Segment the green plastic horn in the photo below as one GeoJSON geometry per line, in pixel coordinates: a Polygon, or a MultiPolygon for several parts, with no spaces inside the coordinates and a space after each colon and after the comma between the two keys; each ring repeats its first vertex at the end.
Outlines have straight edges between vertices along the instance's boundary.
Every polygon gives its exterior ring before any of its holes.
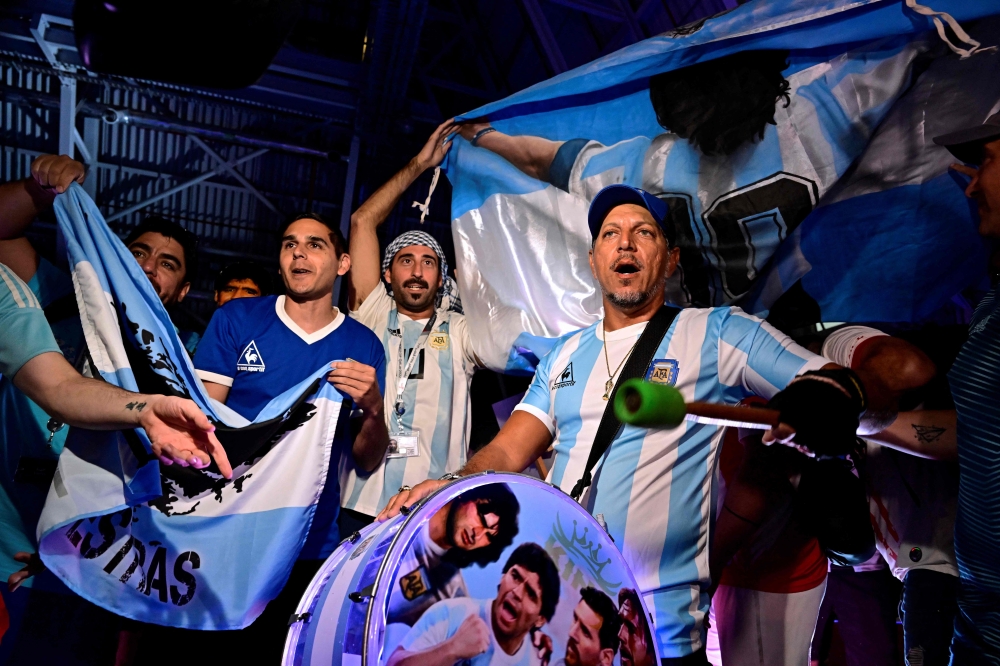
{"type": "Polygon", "coordinates": [[[675,428],[683,423],[687,409],[682,394],[673,386],[648,382],[637,378],[625,381],[615,395],[614,408],[617,418],[624,423],[641,427],[675,428]]]}

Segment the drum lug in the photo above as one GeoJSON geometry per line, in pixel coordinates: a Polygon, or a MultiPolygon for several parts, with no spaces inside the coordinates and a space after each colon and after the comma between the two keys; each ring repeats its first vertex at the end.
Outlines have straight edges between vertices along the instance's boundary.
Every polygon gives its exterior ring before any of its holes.
{"type": "Polygon", "coordinates": [[[294,613],[289,617],[288,624],[289,627],[300,621],[308,621],[312,613],[306,612],[300,614],[294,613]]]}
{"type": "Polygon", "coordinates": [[[402,515],[407,516],[411,513],[412,509],[412,507],[403,505],[399,507],[399,511],[402,515]]]}
{"type": "Polygon", "coordinates": [[[357,541],[360,537],[360,531],[356,531],[348,537],[348,541],[353,544],[357,542],[357,541]]]}
{"type": "Polygon", "coordinates": [[[348,598],[355,603],[359,603],[372,597],[374,583],[361,590],[349,593],[348,598]]]}

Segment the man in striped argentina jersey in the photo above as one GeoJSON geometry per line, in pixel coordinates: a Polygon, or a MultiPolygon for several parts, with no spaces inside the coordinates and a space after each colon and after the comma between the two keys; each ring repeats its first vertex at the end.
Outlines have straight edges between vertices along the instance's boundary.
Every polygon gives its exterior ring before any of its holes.
{"type": "Polygon", "coordinates": [[[435,130],[420,153],[378,190],[352,215],[350,241],[349,305],[351,316],[371,329],[382,340],[388,365],[385,398],[386,422],[393,440],[406,443],[400,435],[416,437],[416,446],[390,450],[382,463],[371,473],[360,472],[348,459],[341,463],[343,521],[353,519],[355,526],[366,525],[400,488],[458,470],[466,461],[469,433],[469,388],[475,368],[481,365],[474,353],[454,280],[447,275],[448,265],[442,248],[432,236],[422,231],[405,232],[388,245],[380,265],[377,229],[419,175],[440,164],[452,144],[443,142],[456,125],[449,119],[435,130]],[[399,381],[412,353],[418,354],[404,383],[399,381]],[[426,339],[420,336],[426,325],[432,326],[426,339]]]}
{"type": "MultiPolygon", "coordinates": [[[[952,664],[1000,664],[1000,482],[1000,331],[1000,302],[995,285],[978,306],[970,323],[969,337],[948,375],[957,412],[948,418],[911,424],[917,435],[944,441],[957,435],[959,467],[959,493],[954,545],[960,578],[957,615],[952,646],[952,664]]],[[[979,233],[986,238],[1000,238],[1000,113],[994,113],[982,125],[935,138],[935,143],[946,146],[960,161],[978,166],[953,165],[954,169],[972,178],[965,194],[977,201],[980,218],[979,233]]]]}
{"type": "MultiPolygon", "coordinates": [[[[527,395],[495,439],[468,462],[460,475],[488,470],[522,471],[551,444],[556,453],[548,481],[569,492],[583,475],[609,392],[648,321],[663,305],[666,279],[675,271],[678,254],[662,200],[628,185],[612,185],[595,196],[588,220],[594,239],[590,259],[592,271],[603,292],[605,319],[589,327],[562,337],[541,362],[527,395]]],[[[630,567],[653,617],[654,635],[665,664],[705,664],[703,624],[709,601],[708,554],[713,472],[723,428],[689,421],[672,430],[648,430],[625,425],[594,469],[593,484],[580,501],[593,514],[603,514],[609,531],[630,567]]],[[[865,398],[855,375],[802,348],[764,322],[733,307],[681,310],[661,341],[646,374],[677,387],[687,401],[700,400],[733,404],[754,393],[772,399],[771,405],[781,410],[782,422],[768,438],[826,453],[839,441],[853,442],[865,398]]],[[[396,496],[379,518],[391,515],[442,485],[443,481],[429,481],[396,496]]]]}

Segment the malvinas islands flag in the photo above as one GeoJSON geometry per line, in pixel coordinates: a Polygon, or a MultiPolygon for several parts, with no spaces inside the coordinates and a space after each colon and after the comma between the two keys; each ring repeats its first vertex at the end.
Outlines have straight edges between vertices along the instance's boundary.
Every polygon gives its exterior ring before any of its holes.
{"type": "Polygon", "coordinates": [[[591,324],[602,316],[601,294],[587,263],[592,240],[586,222],[589,203],[600,189],[615,182],[640,187],[667,201],[680,255],[680,269],[668,283],[668,301],[684,306],[738,305],[757,315],[777,314],[783,302],[810,309],[817,321],[913,322],[927,319],[961,290],[986,277],[986,247],[977,235],[974,209],[963,196],[964,180],[947,169],[954,158],[931,138],[984,120],[1000,106],[1000,52],[1000,6],[993,0],[924,0],[930,9],[911,0],[755,0],[718,16],[645,40],[464,115],[507,136],[484,134],[476,146],[458,137],[445,165],[452,185],[452,227],[465,312],[483,360],[492,367],[530,370],[558,337],[591,324]],[[965,41],[960,23],[973,37],[965,41]]]}
{"type": "Polygon", "coordinates": [[[72,430],[58,464],[38,528],[39,552],[46,566],[77,594],[117,614],[145,622],[193,629],[238,629],[250,624],[283,586],[305,540],[326,477],[341,406],[341,394],[324,379],[331,359],[318,360],[314,375],[269,403],[252,423],[207,396],[158,296],[128,250],[107,226],[93,202],[76,183],[54,203],[59,227],[67,242],[68,256],[92,366],[105,381],[129,390],[191,397],[217,426],[217,434],[235,471],[228,482],[214,464],[205,470],[159,465],[142,430],[115,433],[72,430]]]}

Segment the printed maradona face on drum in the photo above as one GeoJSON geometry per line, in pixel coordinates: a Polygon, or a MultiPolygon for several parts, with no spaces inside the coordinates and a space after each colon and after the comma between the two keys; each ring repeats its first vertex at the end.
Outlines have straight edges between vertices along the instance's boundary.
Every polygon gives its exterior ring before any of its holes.
{"type": "Polygon", "coordinates": [[[655,666],[655,654],[648,625],[640,603],[636,591],[629,588],[622,588],[619,592],[619,617],[622,622],[618,636],[620,641],[620,656],[622,666],[655,666]]]}
{"type": "Polygon", "coordinates": [[[533,543],[524,543],[517,547],[505,563],[503,575],[498,586],[498,594],[492,605],[492,621],[494,633],[501,644],[509,641],[516,642],[533,629],[541,628],[553,615],[559,599],[560,589],[559,574],[550,556],[541,546],[533,543]]]}
{"type": "Polygon", "coordinates": [[[453,545],[464,550],[472,550],[488,546],[499,534],[501,518],[489,509],[489,504],[481,500],[460,503],[456,505],[450,521],[449,537],[453,545]]]}

